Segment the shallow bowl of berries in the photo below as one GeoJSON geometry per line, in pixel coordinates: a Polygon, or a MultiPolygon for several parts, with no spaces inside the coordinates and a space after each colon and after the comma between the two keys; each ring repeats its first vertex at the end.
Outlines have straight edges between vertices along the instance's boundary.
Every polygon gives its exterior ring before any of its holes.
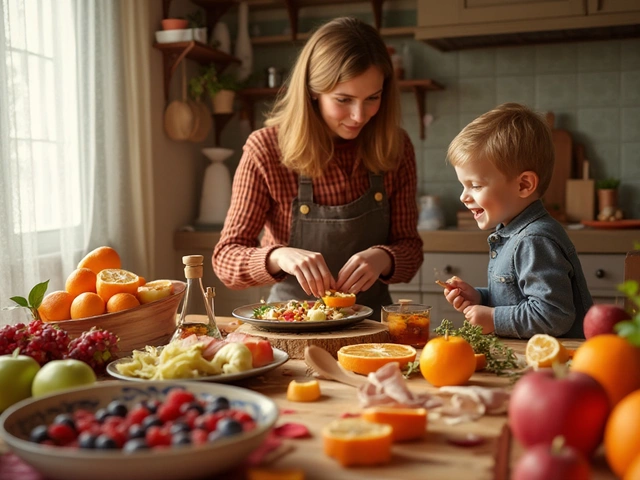
{"type": "Polygon", "coordinates": [[[186,382],[150,382],[142,385],[121,381],[106,381],[94,385],[21,401],[8,409],[0,416],[0,436],[18,457],[51,480],[138,480],[147,478],[157,480],[187,480],[213,476],[238,467],[262,443],[278,417],[278,408],[272,400],[254,391],[229,385],[186,382]]]}

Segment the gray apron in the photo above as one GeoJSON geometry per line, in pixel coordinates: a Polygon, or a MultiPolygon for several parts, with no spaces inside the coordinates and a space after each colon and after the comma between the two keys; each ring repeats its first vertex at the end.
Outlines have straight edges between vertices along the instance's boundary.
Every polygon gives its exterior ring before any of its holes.
{"type": "MultiPolygon", "coordinates": [[[[376,245],[383,245],[387,243],[390,229],[390,210],[382,176],[369,173],[370,188],[363,196],[348,204],[337,206],[326,206],[313,203],[312,179],[300,175],[298,182],[298,197],[292,201],[292,222],[289,246],[322,254],[334,278],[337,279],[339,271],[352,255],[376,245]]],[[[366,291],[357,294],[356,304],[368,306],[374,310],[371,319],[380,321],[381,306],[392,303],[387,285],[378,280],[366,291]]],[[[288,275],[283,281],[273,286],[268,301],[272,302],[308,298],[295,276],[288,275]]]]}

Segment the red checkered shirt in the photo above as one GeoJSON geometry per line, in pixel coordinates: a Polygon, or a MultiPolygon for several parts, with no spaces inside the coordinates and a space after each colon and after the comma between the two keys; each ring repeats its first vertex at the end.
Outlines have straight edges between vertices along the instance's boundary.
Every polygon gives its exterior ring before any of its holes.
{"type": "MultiPolygon", "coordinates": [[[[285,275],[272,276],[266,269],[266,259],[272,250],[287,245],[290,237],[292,201],[298,194],[298,175],[281,165],[277,136],[277,127],[267,127],[252,133],[245,144],[243,154],[234,177],[232,199],[220,240],[214,249],[212,261],[215,273],[228,288],[237,289],[274,283],[283,279],[285,275]]],[[[389,200],[391,225],[388,245],[377,245],[392,256],[394,266],[391,275],[381,280],[387,283],[409,282],[423,263],[422,242],[417,230],[418,209],[416,199],[417,175],[414,149],[407,134],[403,132],[404,140],[402,158],[398,169],[384,174],[384,186],[389,200]]],[[[336,145],[334,156],[321,177],[312,179],[314,203],[332,206],[348,204],[365,194],[370,186],[368,172],[358,157],[355,142],[336,145]]]]}

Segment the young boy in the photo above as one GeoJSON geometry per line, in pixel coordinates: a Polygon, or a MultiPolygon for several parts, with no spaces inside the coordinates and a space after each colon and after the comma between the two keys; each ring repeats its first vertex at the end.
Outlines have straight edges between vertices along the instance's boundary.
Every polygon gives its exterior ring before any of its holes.
{"type": "Polygon", "coordinates": [[[541,117],[526,107],[515,103],[506,103],[482,115],[465,127],[449,145],[448,160],[454,167],[463,189],[460,199],[473,215],[482,230],[496,229],[488,238],[490,253],[487,288],[475,288],[455,276],[448,281],[444,293],[447,300],[473,324],[482,326],[483,332],[507,337],[528,338],[540,332],[554,336],[583,338],[583,318],[592,301],[575,248],[561,224],[551,217],[540,200],[550,183],[554,165],[554,149],[550,128],[541,117]]]}

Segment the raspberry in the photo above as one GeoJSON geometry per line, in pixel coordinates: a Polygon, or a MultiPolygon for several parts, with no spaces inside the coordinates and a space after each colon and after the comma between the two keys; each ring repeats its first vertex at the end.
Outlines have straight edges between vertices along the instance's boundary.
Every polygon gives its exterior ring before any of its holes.
{"type": "Polygon", "coordinates": [[[68,353],[63,357],[80,360],[90,365],[97,374],[103,373],[106,369],[106,365],[117,357],[119,338],[111,332],[93,327],[91,330],[84,332],[78,337],[70,342],[68,348],[68,353]]]}
{"type": "Polygon", "coordinates": [[[185,390],[178,388],[173,388],[167,395],[165,401],[165,405],[169,404],[174,405],[178,408],[184,403],[189,403],[194,402],[195,398],[194,394],[185,390]]]}
{"type": "Polygon", "coordinates": [[[48,426],[48,432],[49,438],[53,440],[57,445],[66,445],[76,439],[77,435],[76,430],[69,426],[70,425],[59,423],[61,424],[53,424],[48,426]]]}

